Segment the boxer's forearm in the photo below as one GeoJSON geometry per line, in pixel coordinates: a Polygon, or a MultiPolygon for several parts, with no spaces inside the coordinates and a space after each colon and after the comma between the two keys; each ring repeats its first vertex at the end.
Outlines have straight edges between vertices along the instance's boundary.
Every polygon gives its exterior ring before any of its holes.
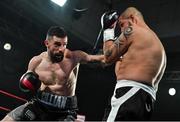
{"type": "Polygon", "coordinates": [[[105,63],[113,63],[117,60],[118,54],[118,48],[116,44],[112,41],[106,41],[108,42],[104,42],[103,50],[105,59],[105,63]]]}

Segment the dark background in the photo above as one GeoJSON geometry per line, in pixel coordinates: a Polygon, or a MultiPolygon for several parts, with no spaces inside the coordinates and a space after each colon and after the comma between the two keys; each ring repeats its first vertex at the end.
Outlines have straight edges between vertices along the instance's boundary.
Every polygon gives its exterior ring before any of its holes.
{"type": "MultiPolygon", "coordinates": [[[[48,28],[55,25],[63,26],[66,30],[68,32],[69,40],[68,48],[72,50],[82,50],[90,54],[100,29],[100,18],[103,13],[111,8],[120,12],[121,13],[127,6],[135,6],[141,11],[147,24],[155,31],[161,40],[167,52],[168,62],[165,74],[159,85],[159,90],[157,93],[157,101],[155,105],[155,109],[152,120],[180,120],[180,67],[180,47],[180,1],[178,0],[109,0],[68,0],[64,7],[60,7],[56,5],[49,0],[1,0],[0,3],[0,94],[0,108],[4,107],[11,110],[19,105],[24,103],[23,101],[10,97],[3,93],[3,91],[19,96],[23,98],[29,97],[21,92],[18,87],[19,78],[27,69],[28,61],[35,55],[37,55],[46,49],[43,42],[45,39],[48,28]],[[168,93],[168,89],[172,87],[176,88],[176,95],[171,97],[168,93]],[[12,44],[12,50],[8,51],[3,49],[3,45],[8,42],[12,44]],[[83,11],[77,11],[85,9],[83,11]]],[[[78,97],[79,110],[79,114],[86,115],[86,120],[101,120],[109,98],[111,97],[115,83],[114,66],[103,68],[97,64],[94,65],[90,64],[84,64],[80,66],[79,75],[77,83],[76,93],[78,97]]],[[[0,119],[4,117],[8,111],[0,109],[0,119]]],[[[97,50],[102,47],[102,42],[100,41],[97,46],[97,50]]]]}

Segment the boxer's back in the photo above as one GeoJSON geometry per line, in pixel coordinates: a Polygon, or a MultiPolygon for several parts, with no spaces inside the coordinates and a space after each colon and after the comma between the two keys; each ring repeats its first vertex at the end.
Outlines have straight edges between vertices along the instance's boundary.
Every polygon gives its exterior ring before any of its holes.
{"type": "Polygon", "coordinates": [[[145,28],[137,26],[133,26],[133,30],[132,34],[128,37],[126,41],[130,41],[131,43],[127,51],[123,56],[122,60],[117,62],[116,65],[116,72],[117,78],[118,80],[125,79],[133,80],[143,82],[147,84],[153,85],[152,82],[156,82],[159,80],[156,80],[158,76],[162,74],[163,72],[160,73],[161,70],[164,70],[160,64],[165,65],[165,59],[163,59],[164,49],[160,41],[154,32],[152,32],[149,28],[145,28]]]}

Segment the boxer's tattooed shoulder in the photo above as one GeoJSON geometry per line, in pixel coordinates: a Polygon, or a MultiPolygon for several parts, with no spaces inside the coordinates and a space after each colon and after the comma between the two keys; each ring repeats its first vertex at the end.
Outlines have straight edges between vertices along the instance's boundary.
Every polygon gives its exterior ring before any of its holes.
{"type": "Polygon", "coordinates": [[[105,50],[105,56],[109,57],[110,55],[111,57],[112,51],[111,50],[107,50],[106,52],[105,50]]]}
{"type": "Polygon", "coordinates": [[[125,37],[129,37],[133,32],[133,28],[130,26],[129,26],[123,30],[125,31],[123,32],[125,37]]]}

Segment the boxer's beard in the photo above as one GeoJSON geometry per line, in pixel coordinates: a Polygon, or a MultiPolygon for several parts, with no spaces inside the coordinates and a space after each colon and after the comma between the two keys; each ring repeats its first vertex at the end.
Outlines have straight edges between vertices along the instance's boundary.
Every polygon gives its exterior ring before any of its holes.
{"type": "Polygon", "coordinates": [[[64,55],[61,51],[61,53],[52,54],[54,53],[50,52],[49,53],[50,58],[53,63],[57,63],[62,61],[64,57],[64,55]]]}

